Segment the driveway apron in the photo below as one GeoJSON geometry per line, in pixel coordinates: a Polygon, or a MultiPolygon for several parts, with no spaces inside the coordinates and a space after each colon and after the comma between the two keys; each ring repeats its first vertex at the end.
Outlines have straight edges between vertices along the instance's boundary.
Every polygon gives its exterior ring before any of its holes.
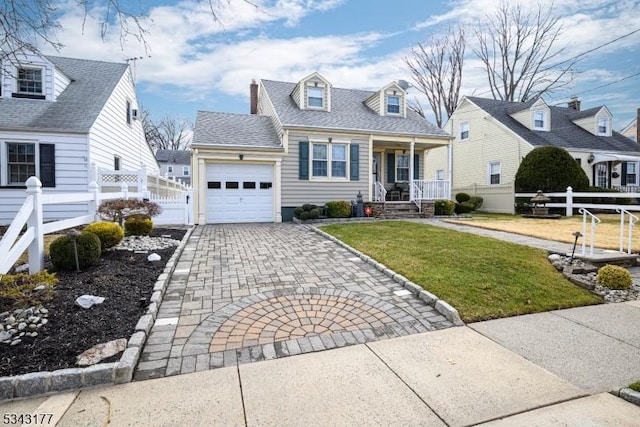
{"type": "Polygon", "coordinates": [[[303,226],[292,224],[236,224],[198,226],[191,236],[183,253],[179,259],[135,373],[134,379],[145,379],[179,374],[318,351],[440,329],[452,326],[443,316],[384,274],[343,248],[303,226]]]}

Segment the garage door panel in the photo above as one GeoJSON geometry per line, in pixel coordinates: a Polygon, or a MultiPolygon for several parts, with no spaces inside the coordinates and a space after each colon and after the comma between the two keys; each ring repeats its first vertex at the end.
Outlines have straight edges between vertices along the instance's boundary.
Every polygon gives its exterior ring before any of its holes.
{"type": "Polygon", "coordinates": [[[273,165],[231,164],[213,164],[207,166],[207,223],[257,222],[273,222],[273,165]]]}

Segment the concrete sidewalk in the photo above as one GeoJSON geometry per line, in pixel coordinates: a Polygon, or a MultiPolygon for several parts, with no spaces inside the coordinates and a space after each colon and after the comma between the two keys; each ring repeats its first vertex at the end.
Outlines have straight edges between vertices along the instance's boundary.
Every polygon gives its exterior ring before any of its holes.
{"type": "Polygon", "coordinates": [[[133,425],[158,426],[194,425],[276,425],[280,426],[349,425],[408,425],[451,426],[487,423],[493,425],[569,425],[634,426],[640,418],[640,408],[606,393],[589,397],[586,391],[538,366],[467,327],[458,327],[326,351],[175,376],[9,403],[0,406],[1,413],[54,413],[53,422],[46,425],[72,426],[133,425]]]}

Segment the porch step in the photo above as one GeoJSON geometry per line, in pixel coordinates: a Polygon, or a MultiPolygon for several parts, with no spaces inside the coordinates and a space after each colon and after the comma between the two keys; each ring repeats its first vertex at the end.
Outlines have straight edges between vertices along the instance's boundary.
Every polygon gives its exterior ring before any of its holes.
{"type": "Polygon", "coordinates": [[[414,218],[420,218],[423,216],[419,211],[417,206],[412,202],[407,202],[405,201],[401,202],[395,201],[397,202],[386,202],[382,213],[379,217],[382,219],[391,219],[414,218]]]}

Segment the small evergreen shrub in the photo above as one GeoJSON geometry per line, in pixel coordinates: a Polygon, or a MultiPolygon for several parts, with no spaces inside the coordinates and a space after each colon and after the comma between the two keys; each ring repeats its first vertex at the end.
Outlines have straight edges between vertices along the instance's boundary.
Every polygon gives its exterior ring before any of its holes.
{"type": "Polygon", "coordinates": [[[127,235],[148,236],[151,232],[153,228],[153,224],[152,220],[148,217],[143,215],[134,215],[129,217],[125,221],[125,231],[127,235]]]}
{"type": "Polygon", "coordinates": [[[124,230],[120,225],[114,222],[97,222],[91,224],[84,228],[84,231],[88,231],[97,235],[100,240],[102,251],[116,246],[124,237],[124,230]]]}
{"type": "Polygon", "coordinates": [[[327,213],[328,218],[347,218],[351,217],[351,204],[346,201],[331,201],[326,203],[327,213]]]}
{"type": "Polygon", "coordinates": [[[455,195],[455,198],[458,203],[463,203],[469,201],[471,197],[468,193],[460,192],[455,195]]]}
{"type": "Polygon", "coordinates": [[[483,197],[479,196],[471,196],[469,200],[469,202],[473,205],[474,209],[475,210],[479,209],[482,205],[484,200],[483,201],[483,197]]]}
{"type": "Polygon", "coordinates": [[[312,210],[315,206],[316,205],[308,204],[303,204],[302,206],[303,210],[308,212],[312,210]]]}
{"type": "Polygon", "coordinates": [[[606,265],[599,269],[596,278],[597,282],[602,286],[612,289],[616,289],[621,290],[630,288],[632,284],[632,277],[629,271],[622,267],[615,265],[606,265]]]}
{"type": "Polygon", "coordinates": [[[299,219],[304,221],[310,219],[310,213],[309,211],[305,211],[301,213],[299,219]]]}
{"type": "Polygon", "coordinates": [[[458,214],[464,214],[472,212],[474,210],[474,206],[470,201],[466,201],[464,202],[455,204],[455,213],[458,214]]]}
{"type": "Polygon", "coordinates": [[[309,210],[310,219],[317,219],[320,215],[320,209],[316,208],[315,208],[310,211],[309,210]]]}
{"type": "Polygon", "coordinates": [[[294,216],[298,218],[300,218],[300,216],[304,211],[303,207],[296,207],[294,211],[294,216]]]}
{"type": "Polygon", "coordinates": [[[535,192],[540,190],[546,193],[553,192],[564,192],[570,185],[575,192],[588,190],[589,184],[589,179],[583,169],[565,149],[551,146],[536,147],[523,158],[515,177],[515,192],[535,192]]]}
{"type": "Polygon", "coordinates": [[[435,200],[434,207],[434,215],[442,215],[447,216],[455,214],[455,209],[456,205],[453,201],[445,199],[435,200]]]}
{"type": "MultiPolygon", "coordinates": [[[[62,270],[76,270],[76,265],[74,247],[74,238],[69,236],[62,236],[53,241],[50,245],[49,249],[49,253],[51,261],[56,268],[62,270]]],[[[101,252],[101,242],[97,235],[88,231],[83,231],[75,238],[77,247],[79,268],[83,269],[95,264],[99,259],[101,252]]]]}

